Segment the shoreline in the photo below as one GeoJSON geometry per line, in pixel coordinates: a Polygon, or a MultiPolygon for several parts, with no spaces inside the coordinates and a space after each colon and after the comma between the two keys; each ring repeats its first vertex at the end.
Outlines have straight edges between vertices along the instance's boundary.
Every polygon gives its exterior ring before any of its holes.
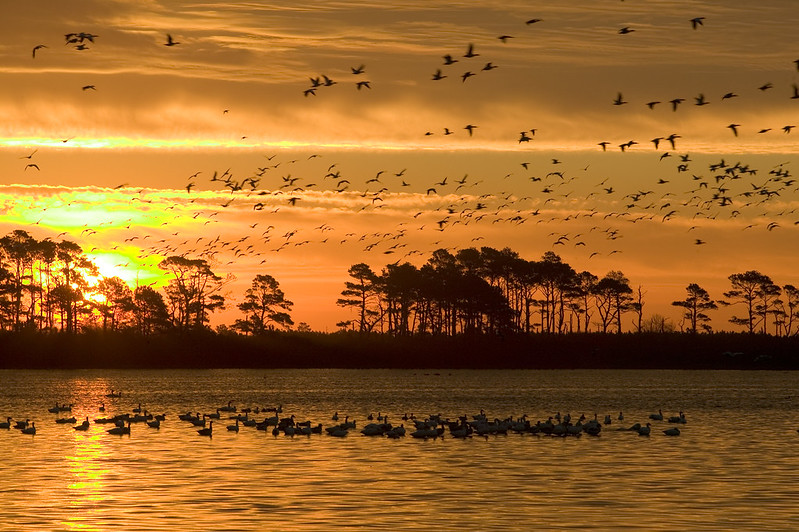
{"type": "Polygon", "coordinates": [[[146,336],[95,331],[77,334],[22,332],[0,332],[0,369],[212,369],[233,368],[286,369],[290,368],[415,369],[756,369],[799,370],[799,336],[780,337],[739,333],[690,334],[684,333],[636,333],[614,334],[592,333],[514,335],[510,336],[429,336],[395,337],[379,334],[274,332],[258,337],[197,332],[146,336]]]}

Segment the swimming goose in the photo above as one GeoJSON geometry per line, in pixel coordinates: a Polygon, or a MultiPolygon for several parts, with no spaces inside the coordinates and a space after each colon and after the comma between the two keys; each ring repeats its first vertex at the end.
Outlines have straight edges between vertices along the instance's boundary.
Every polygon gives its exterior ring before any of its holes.
{"type": "Polygon", "coordinates": [[[659,410],[657,414],[653,414],[655,413],[649,415],[649,419],[660,421],[664,420],[663,419],[663,415],[662,410],[659,410]]]}
{"type": "Polygon", "coordinates": [[[213,425],[213,421],[210,421],[208,427],[201,429],[197,431],[199,435],[204,436],[212,436],[213,425]]]}
{"type": "Polygon", "coordinates": [[[122,435],[127,434],[129,435],[131,430],[130,426],[130,422],[128,420],[127,426],[123,425],[122,426],[118,425],[112,428],[107,430],[107,433],[115,435],[122,435]]]}
{"type": "Polygon", "coordinates": [[[671,423],[681,423],[683,424],[687,422],[684,413],[680,411],[678,416],[672,416],[668,418],[668,422],[671,423]]]}
{"type": "Polygon", "coordinates": [[[30,426],[22,429],[21,432],[24,434],[32,434],[30,435],[36,434],[35,423],[36,422],[31,422],[30,426]]]}
{"type": "Polygon", "coordinates": [[[74,426],[73,429],[75,430],[82,431],[86,431],[90,427],[90,423],[88,419],[88,417],[86,417],[86,419],[79,425],[74,426]]]}
{"type": "Polygon", "coordinates": [[[667,436],[679,436],[680,432],[679,428],[675,427],[669,429],[663,430],[663,433],[667,436]]]}
{"type": "Polygon", "coordinates": [[[0,423],[0,429],[10,429],[11,425],[11,422],[12,418],[10,417],[8,417],[6,422],[4,422],[0,423]]]}
{"type": "Polygon", "coordinates": [[[228,431],[237,432],[239,432],[239,421],[240,420],[236,419],[235,425],[228,425],[227,428],[228,431]]]}
{"type": "Polygon", "coordinates": [[[643,426],[638,429],[638,432],[639,436],[649,436],[651,431],[651,424],[647,422],[646,426],[643,426]]]}

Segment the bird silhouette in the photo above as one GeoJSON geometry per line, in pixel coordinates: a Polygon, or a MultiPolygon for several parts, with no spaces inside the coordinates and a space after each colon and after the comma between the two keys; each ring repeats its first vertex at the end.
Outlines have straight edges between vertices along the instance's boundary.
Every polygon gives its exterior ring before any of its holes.
{"type": "Polygon", "coordinates": [[[474,50],[473,44],[470,43],[468,46],[467,52],[465,53],[463,57],[468,58],[479,56],[480,54],[475,53],[474,50]]]}
{"type": "Polygon", "coordinates": [[[35,46],[34,46],[32,50],[32,58],[35,59],[37,50],[44,49],[42,48],[47,48],[47,46],[42,44],[40,44],[35,46]]]}
{"type": "Polygon", "coordinates": [[[696,30],[699,26],[703,25],[703,21],[706,17],[696,17],[690,20],[690,21],[694,30],[696,30]]]}
{"type": "Polygon", "coordinates": [[[163,44],[166,46],[174,46],[180,44],[180,42],[174,41],[172,36],[170,35],[172,34],[166,34],[167,42],[163,44]]]}

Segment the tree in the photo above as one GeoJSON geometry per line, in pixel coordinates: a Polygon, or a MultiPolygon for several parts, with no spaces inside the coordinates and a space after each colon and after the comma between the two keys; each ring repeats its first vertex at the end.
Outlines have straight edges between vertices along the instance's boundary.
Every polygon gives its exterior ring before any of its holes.
{"type": "Polygon", "coordinates": [[[84,291],[88,288],[87,276],[94,276],[98,275],[97,267],[84,255],[80,245],[70,241],[62,241],[56,244],[56,256],[58,263],[57,272],[61,273],[54,291],[58,289],[57,299],[61,307],[62,317],[62,330],[69,332],[77,332],[79,327],[79,316],[85,309],[84,291]]]}
{"type": "Polygon", "coordinates": [[[684,308],[683,319],[687,320],[689,324],[688,332],[693,333],[698,333],[698,325],[708,332],[712,329],[709,327],[710,317],[705,312],[709,310],[716,310],[718,306],[710,297],[707,291],[695,283],[691,283],[686,288],[686,299],[678,301],[673,301],[671,305],[684,308]]]}
{"type": "Polygon", "coordinates": [[[784,333],[787,337],[794,333],[795,319],[799,317],[799,290],[794,285],[788,284],[783,286],[783,291],[785,298],[782,310],[783,319],[782,321],[784,333]]]}
{"type": "Polygon", "coordinates": [[[0,247],[4,260],[11,265],[10,271],[12,275],[13,297],[13,321],[15,329],[19,329],[21,324],[21,316],[23,312],[23,294],[26,288],[26,279],[31,285],[32,277],[26,274],[26,270],[32,266],[34,248],[36,240],[25,231],[18,229],[0,239],[0,247]]]}
{"type": "Polygon", "coordinates": [[[236,307],[245,313],[245,320],[236,320],[233,327],[246,334],[261,335],[277,326],[288,329],[294,324],[288,313],[294,304],[287,300],[276,279],[270,275],[260,274],[255,277],[250,288],[246,291],[244,301],[236,307]]]}
{"type": "Polygon", "coordinates": [[[611,271],[595,285],[594,292],[597,304],[597,308],[600,318],[603,332],[607,332],[611,324],[615,322],[618,334],[622,332],[622,322],[621,318],[622,314],[630,308],[632,290],[629,284],[629,280],[619,271],[611,271]]]}
{"type": "Polygon", "coordinates": [[[341,293],[342,297],[335,302],[338,306],[356,309],[359,317],[355,320],[359,332],[370,332],[378,321],[379,313],[375,308],[379,297],[376,284],[377,276],[366,263],[358,263],[349,268],[348,273],[353,280],[345,283],[345,288],[341,293]]]}
{"type": "Polygon", "coordinates": [[[171,318],[177,327],[184,329],[204,328],[209,319],[208,313],[224,307],[224,297],[218,294],[224,284],[224,280],[213,272],[207,261],[203,259],[190,259],[180,256],[170,256],[160,262],[158,267],[173,274],[173,278],[165,289],[170,305],[171,318]]]}
{"type": "Polygon", "coordinates": [[[111,331],[117,330],[118,322],[125,320],[125,314],[129,314],[132,309],[133,303],[133,293],[128,285],[119,277],[101,278],[97,285],[96,290],[104,298],[97,306],[102,318],[102,326],[103,330],[110,328],[111,331]]]}
{"type": "Polygon", "coordinates": [[[720,301],[724,305],[741,304],[745,306],[747,314],[744,318],[733,315],[729,320],[732,324],[746,326],[749,333],[753,334],[758,323],[757,319],[758,315],[757,300],[760,294],[759,289],[765,284],[772,284],[771,279],[755,270],[751,270],[741,273],[732,274],[728,278],[732,286],[732,290],[724,293],[725,298],[734,300],[732,302],[724,301],[720,301]]]}
{"type": "Polygon", "coordinates": [[[136,325],[136,328],[140,334],[147,335],[163,331],[169,328],[169,314],[162,295],[150,286],[139,286],[133,292],[132,311],[136,325]]]}

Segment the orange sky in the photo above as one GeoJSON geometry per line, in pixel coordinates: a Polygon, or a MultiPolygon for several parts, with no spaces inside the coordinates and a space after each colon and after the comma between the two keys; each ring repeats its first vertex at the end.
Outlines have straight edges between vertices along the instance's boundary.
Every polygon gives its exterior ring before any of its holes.
{"type": "MultiPolygon", "coordinates": [[[[799,188],[793,183],[799,140],[799,114],[799,98],[791,98],[798,76],[799,46],[793,45],[799,13],[790,1],[661,2],[570,2],[568,6],[505,2],[500,8],[451,2],[318,2],[279,4],[134,1],[41,2],[2,7],[3,37],[0,43],[0,233],[23,227],[39,238],[64,233],[81,244],[106,274],[146,283],[159,280],[153,264],[166,253],[201,253],[213,239],[217,273],[232,274],[230,308],[257,273],[272,274],[295,305],[293,318],[325,331],[349,316],[334,305],[350,265],[364,260],[377,270],[396,259],[422,264],[437,247],[508,246],[532,260],[553,249],[575,268],[599,275],[618,268],[647,292],[645,312],[678,315],[667,303],[682,296],[688,282],[697,282],[719,298],[731,273],[757,268],[779,284],[796,283],[799,188]],[[258,176],[257,185],[232,193],[210,177],[228,170],[236,181],[258,176]],[[322,73],[337,83],[302,95],[322,73]],[[65,43],[65,33],[97,35],[84,43],[65,43]],[[674,149],[663,139],[656,150],[650,139],[678,134],[674,149]],[[732,203],[721,205],[713,194],[730,196],[732,203]],[[165,47],[167,32],[181,44],[165,47]],[[692,30],[693,17],[704,17],[702,26],[692,30]],[[369,81],[370,88],[356,89],[356,81],[369,81]],[[617,145],[636,140],[623,154],[617,145]],[[673,112],[670,99],[684,99],[673,112]],[[464,57],[471,42],[476,57],[464,57]],[[446,53],[458,61],[443,65],[446,53]],[[519,143],[521,130],[532,140],[519,143]],[[431,80],[438,68],[445,79],[431,80]],[[620,36],[622,26],[636,31],[620,36]]],[[[237,313],[229,312],[216,320],[231,323],[237,313]]],[[[721,312],[712,325],[725,327],[721,312]]]]}

